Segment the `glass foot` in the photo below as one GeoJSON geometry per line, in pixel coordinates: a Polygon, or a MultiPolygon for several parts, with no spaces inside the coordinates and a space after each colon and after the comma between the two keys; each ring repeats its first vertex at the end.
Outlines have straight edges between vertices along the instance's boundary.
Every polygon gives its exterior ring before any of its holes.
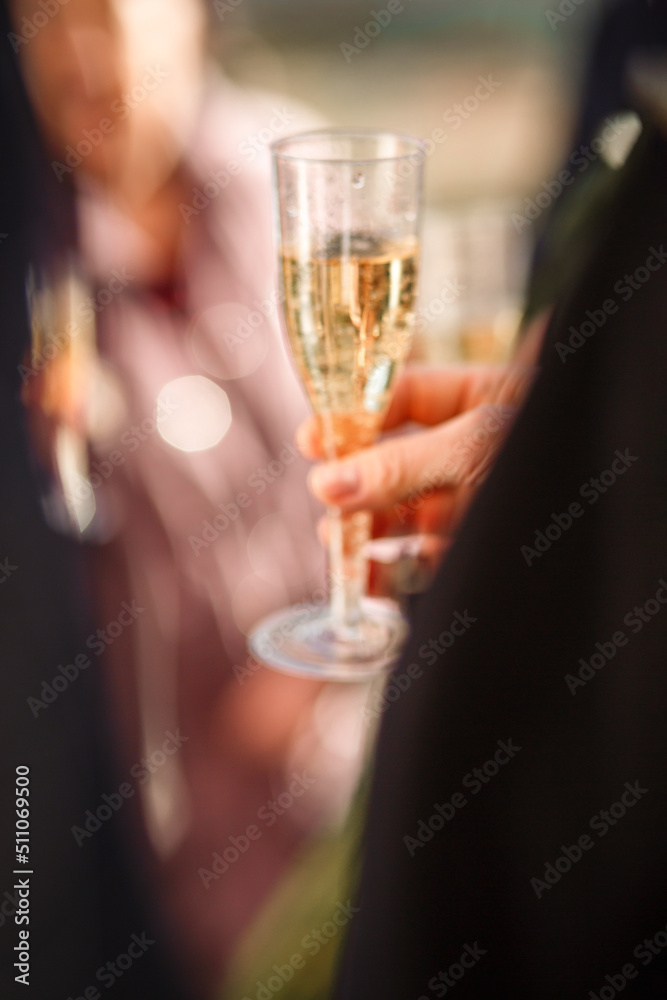
{"type": "Polygon", "coordinates": [[[363,617],[353,626],[341,626],[333,620],[329,605],[312,611],[300,605],[280,611],[264,619],[255,626],[249,637],[249,650],[258,660],[275,669],[287,673],[340,682],[366,681],[389,669],[399,657],[407,631],[407,623],[394,602],[373,598],[364,598],[361,603],[363,617]]]}

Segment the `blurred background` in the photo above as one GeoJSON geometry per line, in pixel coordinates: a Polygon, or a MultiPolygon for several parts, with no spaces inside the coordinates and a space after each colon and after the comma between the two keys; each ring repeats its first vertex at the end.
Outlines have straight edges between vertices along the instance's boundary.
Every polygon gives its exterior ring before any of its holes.
{"type": "MultiPolygon", "coordinates": [[[[583,174],[591,161],[580,149],[580,98],[586,55],[604,4],[591,0],[208,0],[10,0],[13,41],[46,154],[43,173],[24,171],[40,231],[26,276],[29,321],[19,388],[31,423],[31,447],[42,464],[37,486],[25,470],[26,488],[39,495],[48,530],[75,541],[85,583],[69,596],[114,638],[101,651],[89,698],[107,715],[106,778],[59,822],[69,839],[70,826],[131,774],[137,795],[113,821],[142,888],[146,910],[187,986],[183,998],[319,1000],[327,996],[354,889],[353,859],[363,816],[364,776],[381,710],[378,686],[323,684],[273,673],[248,657],[245,636],[258,619],[292,601],[322,602],[325,558],[315,535],[319,510],[306,491],[307,464],[291,445],[306,408],[282,345],[275,296],[275,254],[271,239],[269,144],[287,134],[330,124],[406,131],[427,140],[426,195],[420,301],[413,358],[428,363],[506,360],[524,319],[526,281],[543,224],[562,187],[559,173],[583,174]],[[136,605],[143,609],[128,626],[118,610],[136,605]]],[[[622,162],[615,149],[634,129],[616,118],[594,161],[622,162]]],[[[56,671],[47,634],[44,652],[32,658],[33,693],[56,671]]],[[[87,983],[63,978],[63,988],[78,996],[87,983]]],[[[93,739],[92,716],[82,713],[76,724],[93,739]]],[[[37,710],[31,740],[47,732],[37,710]]],[[[89,647],[86,628],[69,655],[89,647]]],[[[12,255],[11,225],[0,246],[12,255]]],[[[56,705],[49,713],[60,746],[56,705]]]]}
{"type": "Polygon", "coordinates": [[[426,168],[427,206],[421,292],[421,325],[415,355],[433,362],[461,359],[499,360],[506,356],[521,315],[524,283],[535,232],[532,220],[511,220],[558,173],[571,150],[584,55],[601,7],[599,0],[565,4],[535,0],[460,0],[407,0],[375,36],[373,10],[380,18],[387,5],[334,0],[244,0],[213,5],[220,27],[216,53],[227,74],[245,86],[279,91],[311,106],[333,125],[400,129],[431,140],[426,168]],[[479,100],[475,94],[482,79],[490,83],[479,100]]]}

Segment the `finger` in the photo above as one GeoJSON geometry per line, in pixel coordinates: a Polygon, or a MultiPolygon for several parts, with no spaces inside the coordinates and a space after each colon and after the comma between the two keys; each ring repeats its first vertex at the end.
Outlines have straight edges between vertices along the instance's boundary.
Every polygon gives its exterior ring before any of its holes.
{"type": "Polygon", "coordinates": [[[508,407],[482,406],[434,428],[391,439],[341,460],[319,466],[310,472],[309,485],[314,495],[324,503],[337,505],[347,512],[364,509],[376,510],[399,503],[413,491],[421,491],[423,496],[431,495],[437,489],[472,483],[490,464],[501,437],[509,425],[514,410],[508,407]]]}
{"type": "Polygon", "coordinates": [[[366,543],[363,550],[365,556],[371,560],[385,564],[392,564],[404,559],[433,561],[438,560],[450,542],[438,535],[415,534],[404,536],[396,536],[373,539],[366,543]]]}
{"type": "Polygon", "coordinates": [[[414,490],[406,497],[386,510],[386,530],[382,533],[391,534],[405,533],[406,531],[429,534],[447,534],[457,512],[457,490],[452,488],[438,489],[433,495],[427,486],[427,496],[421,491],[414,490]]]}
{"type": "Polygon", "coordinates": [[[428,587],[449,544],[449,540],[441,537],[421,534],[397,538],[376,539],[365,546],[365,553],[370,560],[383,565],[385,583],[394,593],[413,594],[421,592],[428,587]]]}
{"type": "MultiPolygon", "coordinates": [[[[448,420],[474,405],[485,400],[506,405],[516,405],[518,388],[526,373],[498,367],[466,366],[453,365],[437,369],[414,366],[407,368],[397,380],[391,404],[384,423],[384,429],[389,430],[409,422],[432,426],[448,420]]],[[[312,460],[324,457],[319,419],[312,414],[298,427],[295,438],[297,447],[304,456],[312,460]]]]}
{"type": "MultiPolygon", "coordinates": [[[[534,368],[527,365],[514,365],[505,367],[455,366],[438,369],[423,368],[416,366],[406,369],[398,379],[392,401],[383,426],[383,430],[390,430],[409,422],[433,426],[484,403],[506,406],[519,406],[534,376],[534,368]]],[[[314,414],[301,423],[295,435],[296,445],[302,455],[312,461],[326,457],[322,442],[320,421],[314,414]]]]}
{"type": "Polygon", "coordinates": [[[300,424],[295,434],[295,444],[300,453],[306,458],[312,461],[325,457],[322,447],[321,435],[319,421],[315,415],[311,415],[300,424]]]}
{"type": "Polygon", "coordinates": [[[496,396],[507,376],[508,367],[496,366],[451,365],[438,368],[410,366],[399,376],[383,428],[389,430],[408,422],[432,426],[446,421],[483,402],[496,402],[496,396]]]}
{"type": "Polygon", "coordinates": [[[491,402],[497,405],[518,408],[524,400],[537,372],[536,366],[528,364],[513,364],[505,368],[497,386],[497,390],[491,402]]]}
{"type": "Polygon", "coordinates": [[[553,308],[547,308],[538,314],[524,330],[513,359],[514,363],[527,366],[536,366],[540,350],[553,312],[553,308]]]}
{"type": "Polygon", "coordinates": [[[450,366],[435,369],[414,365],[405,369],[397,380],[392,399],[384,424],[384,429],[389,430],[408,422],[414,422],[429,426],[440,423],[456,415],[460,412],[466,385],[473,377],[471,368],[462,366],[450,366]]]}
{"type": "Polygon", "coordinates": [[[503,366],[463,366],[451,365],[435,369],[416,366],[409,366],[398,379],[383,429],[389,430],[409,422],[430,426],[449,420],[465,411],[486,403],[507,406],[518,406],[523,399],[535,371],[529,364],[517,364],[503,366]]]}

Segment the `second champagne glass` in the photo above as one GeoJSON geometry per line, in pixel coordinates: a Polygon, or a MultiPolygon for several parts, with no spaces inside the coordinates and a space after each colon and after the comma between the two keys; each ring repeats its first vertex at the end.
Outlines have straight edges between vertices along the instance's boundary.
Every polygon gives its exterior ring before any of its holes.
{"type": "MultiPolygon", "coordinates": [[[[296,365],[319,423],[327,459],[339,458],[374,443],[389,404],[393,383],[409,351],[415,319],[424,146],[420,139],[388,132],[328,130],[295,136],[273,144],[273,160],[283,318],[296,365]]],[[[370,531],[371,515],[366,512],[343,514],[334,506],[329,511],[330,604],[324,607],[302,605],[276,613],[256,626],[250,637],[250,650],[261,660],[278,669],[334,680],[366,680],[389,666],[398,656],[406,628],[398,608],[391,602],[365,597],[367,566],[362,551],[370,531]]]]}

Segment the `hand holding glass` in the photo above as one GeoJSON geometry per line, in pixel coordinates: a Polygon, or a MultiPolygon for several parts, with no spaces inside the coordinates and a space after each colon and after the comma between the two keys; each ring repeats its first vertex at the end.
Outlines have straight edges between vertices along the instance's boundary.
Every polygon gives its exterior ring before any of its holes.
{"type": "MultiPolygon", "coordinates": [[[[407,136],[381,132],[345,132],[333,130],[290,137],[272,146],[284,321],[296,366],[319,422],[327,459],[339,458],[375,442],[390,401],[394,381],[409,351],[414,326],[419,256],[419,230],[424,152],[422,142],[407,136]]],[[[329,508],[330,605],[306,610],[303,605],[274,614],[256,626],[250,637],[250,651],[259,659],[280,670],[335,680],[366,680],[389,666],[397,658],[406,629],[401,615],[394,603],[364,597],[367,569],[362,550],[370,532],[371,515],[363,511],[343,516],[338,508],[329,508]]]]}

